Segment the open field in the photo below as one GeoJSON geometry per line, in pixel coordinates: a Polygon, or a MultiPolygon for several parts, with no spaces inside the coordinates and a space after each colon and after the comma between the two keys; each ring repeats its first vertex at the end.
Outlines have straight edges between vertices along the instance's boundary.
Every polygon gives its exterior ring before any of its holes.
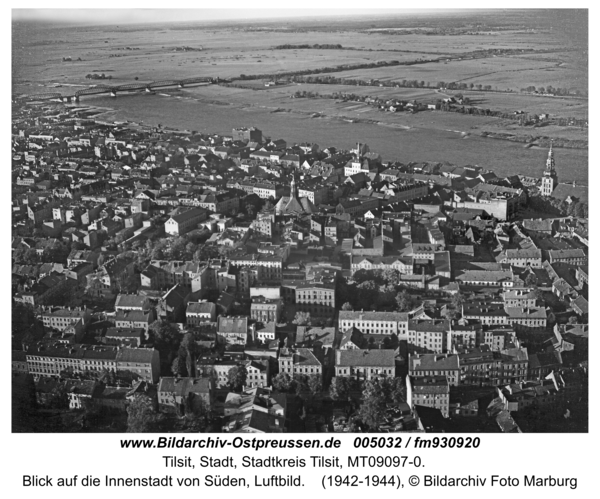
{"type": "Polygon", "coordinates": [[[567,62],[549,62],[542,60],[526,60],[519,57],[495,57],[483,59],[469,59],[404,66],[397,66],[377,68],[368,68],[349,71],[330,73],[334,77],[365,80],[374,79],[382,81],[389,81],[416,80],[435,85],[439,82],[454,82],[472,84],[490,85],[495,90],[509,90],[518,91],[531,85],[538,87],[545,87],[550,86],[564,88],[578,87],[583,90],[587,90],[587,76],[567,62]]]}
{"type": "MultiPolygon", "coordinates": [[[[201,75],[216,76],[223,78],[234,78],[244,74],[259,74],[307,70],[317,67],[331,67],[342,64],[359,64],[390,60],[411,61],[419,57],[429,57],[425,54],[401,53],[387,53],[349,50],[272,50],[242,49],[233,52],[229,47],[221,48],[205,48],[201,51],[173,52],[173,49],[151,48],[145,47],[139,50],[115,52],[113,49],[100,46],[92,50],[81,51],[77,49],[67,48],[61,52],[72,58],[73,62],[64,62],[60,59],[49,58],[38,65],[32,65],[32,72],[35,67],[46,66],[41,78],[46,84],[59,83],[91,84],[85,77],[88,73],[97,72],[113,76],[111,84],[129,83],[136,78],[143,82],[177,77],[182,78],[201,75]],[[109,57],[115,53],[120,57],[109,57]]],[[[21,79],[29,80],[36,76],[28,71],[21,71],[21,79]]],[[[225,39],[234,33],[222,34],[225,39]]]]}
{"type": "MultiPolygon", "coordinates": [[[[332,19],[302,27],[294,26],[295,32],[286,23],[239,24],[182,24],[87,27],[14,26],[13,31],[13,82],[89,84],[84,75],[95,71],[110,74],[116,84],[128,82],[137,77],[141,81],[206,75],[227,78],[247,74],[271,73],[391,60],[404,61],[498,49],[525,50],[556,50],[560,52],[437,63],[406,67],[400,66],[350,72],[352,76],[361,75],[367,78],[414,79],[436,82],[465,80],[505,88],[519,89],[530,84],[569,87],[587,85],[584,73],[588,68],[568,50],[575,43],[565,44],[559,33],[552,31],[539,19],[523,13],[523,19],[494,17],[492,12],[480,11],[472,18],[457,19],[443,18],[373,20],[370,24],[332,19]],[[337,44],[358,50],[273,50],[274,46],[308,44],[337,44]],[[387,34],[403,25],[408,29],[421,29],[428,26],[436,30],[442,29],[446,34],[387,34]],[[507,29],[506,23],[518,24],[518,29],[507,29]],[[173,51],[183,47],[188,47],[199,51],[173,51]],[[486,26],[485,30],[472,30],[470,26],[486,26]],[[526,22],[533,26],[526,30],[522,26],[526,22]],[[63,62],[62,57],[70,57],[72,62],[63,62]]],[[[32,91],[18,85],[16,91],[32,91]]]]}

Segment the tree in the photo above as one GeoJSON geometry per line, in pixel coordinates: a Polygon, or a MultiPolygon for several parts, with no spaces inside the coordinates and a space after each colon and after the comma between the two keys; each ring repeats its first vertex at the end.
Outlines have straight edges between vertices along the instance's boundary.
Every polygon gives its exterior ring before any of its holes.
{"type": "Polygon", "coordinates": [[[69,400],[66,386],[64,381],[57,381],[55,386],[52,388],[51,392],[50,407],[57,409],[65,409],[69,407],[69,400]]]}
{"type": "MultiPolygon", "coordinates": [[[[173,361],[171,366],[171,370],[174,376],[179,377],[185,377],[187,373],[185,363],[185,358],[180,355],[178,355],[173,361]]],[[[181,348],[180,351],[181,353],[181,348]]]]}
{"type": "Polygon", "coordinates": [[[133,399],[129,404],[127,408],[128,419],[127,420],[127,432],[134,433],[139,433],[152,431],[157,421],[157,416],[152,399],[148,396],[144,394],[139,393],[134,395],[133,399]]]}
{"type": "Polygon", "coordinates": [[[103,412],[102,407],[98,405],[90,398],[83,398],[81,401],[83,412],[83,423],[84,427],[96,424],[101,417],[103,412]]]}
{"type": "Polygon", "coordinates": [[[313,375],[309,376],[308,381],[308,388],[312,396],[315,396],[322,391],[322,376],[318,374],[317,375],[313,375]]]}
{"type": "Polygon", "coordinates": [[[174,354],[178,351],[181,340],[181,335],[178,329],[175,325],[163,320],[158,320],[149,325],[149,330],[152,342],[160,354],[161,361],[169,364],[174,354]]]}
{"type": "Polygon", "coordinates": [[[34,309],[30,304],[15,302],[12,307],[12,336],[20,342],[26,334],[31,333],[35,338],[39,334],[43,334],[44,329],[42,324],[36,317],[34,309]]]}
{"type": "Polygon", "coordinates": [[[353,309],[356,302],[356,294],[354,291],[354,285],[348,283],[344,277],[340,277],[337,281],[335,293],[336,301],[340,300],[338,301],[341,303],[348,303],[353,309]]]}
{"type": "Polygon", "coordinates": [[[447,306],[444,312],[444,317],[449,321],[455,320],[457,316],[457,312],[454,308],[448,307],[447,306]]]}
{"type": "Polygon", "coordinates": [[[359,303],[363,306],[361,308],[367,309],[371,309],[377,301],[379,297],[379,288],[374,280],[369,280],[363,282],[357,286],[358,298],[359,303]]]}
{"type": "Polygon", "coordinates": [[[52,262],[67,264],[67,258],[70,252],[69,247],[65,244],[56,244],[53,246],[45,249],[42,255],[42,261],[49,263],[54,263],[52,262]]]}
{"type": "Polygon", "coordinates": [[[406,387],[404,382],[402,378],[396,377],[398,378],[386,378],[383,380],[383,384],[386,394],[387,399],[397,405],[401,403],[406,401],[406,387]]]}
{"type": "Polygon", "coordinates": [[[121,288],[123,292],[131,293],[135,293],[141,285],[141,279],[140,274],[134,272],[131,274],[126,274],[123,278],[121,282],[121,288]]]}
{"type": "Polygon", "coordinates": [[[289,374],[285,373],[278,373],[272,380],[273,387],[278,391],[283,392],[289,392],[293,385],[293,381],[289,374]]]}
{"type": "Polygon", "coordinates": [[[348,302],[346,302],[342,305],[341,310],[348,311],[352,311],[353,309],[352,305],[348,302]]]}
{"type": "Polygon", "coordinates": [[[382,285],[379,287],[379,291],[376,297],[376,303],[378,307],[384,307],[393,306],[395,299],[396,294],[396,290],[395,286],[389,284],[387,285],[382,285]]]}
{"type": "Polygon", "coordinates": [[[105,253],[100,253],[99,257],[98,255],[98,259],[97,263],[98,267],[101,267],[105,262],[106,258],[104,254],[105,253]]]}
{"type": "Polygon", "coordinates": [[[453,295],[451,300],[451,304],[454,309],[458,311],[463,309],[462,308],[463,304],[465,300],[464,296],[462,293],[458,292],[453,295]]]}
{"type": "Polygon", "coordinates": [[[399,286],[401,279],[401,275],[399,271],[395,269],[387,269],[382,272],[381,276],[386,283],[387,284],[393,286],[399,286]]]}
{"type": "Polygon", "coordinates": [[[340,376],[336,376],[332,378],[331,384],[329,390],[329,394],[331,398],[335,401],[340,401],[349,399],[350,394],[351,386],[351,379],[346,377],[340,376]]]}
{"type": "Polygon", "coordinates": [[[311,317],[310,312],[307,312],[300,311],[296,312],[295,317],[293,321],[293,324],[310,326],[311,324],[311,317]]]}
{"type": "Polygon", "coordinates": [[[208,425],[210,413],[210,409],[202,398],[195,396],[191,392],[183,400],[183,412],[185,417],[184,424],[184,428],[185,432],[192,432],[196,433],[205,431],[208,425]]]}
{"type": "Polygon", "coordinates": [[[537,285],[537,279],[535,275],[536,274],[530,273],[526,278],[524,282],[525,285],[529,287],[533,287],[537,285]]]}
{"type": "Polygon", "coordinates": [[[229,254],[233,252],[234,248],[225,245],[222,245],[218,246],[217,250],[219,257],[223,258],[227,258],[229,254]]]}
{"type": "Polygon", "coordinates": [[[400,312],[407,312],[413,309],[415,305],[415,299],[405,290],[401,290],[396,296],[397,310],[400,312]]]}
{"type": "Polygon", "coordinates": [[[189,332],[183,336],[180,347],[179,351],[181,352],[183,349],[184,355],[183,354],[187,374],[188,376],[195,377],[195,360],[197,356],[198,352],[198,348],[193,333],[189,332]]]}
{"type": "Polygon", "coordinates": [[[534,295],[536,300],[545,303],[544,294],[544,293],[539,287],[535,286],[532,291],[532,292],[534,295]]]}
{"type": "Polygon", "coordinates": [[[200,261],[213,259],[218,257],[219,253],[216,247],[204,244],[197,249],[194,253],[193,257],[194,261],[200,261]]]}
{"type": "Polygon", "coordinates": [[[587,203],[578,202],[577,204],[576,202],[575,209],[573,210],[573,214],[575,217],[582,218],[587,218],[588,216],[588,207],[587,203]]]}
{"type": "Polygon", "coordinates": [[[185,260],[187,255],[186,254],[186,250],[187,240],[183,237],[180,236],[171,241],[170,250],[170,255],[172,259],[179,260],[185,260]]]}
{"type": "Polygon", "coordinates": [[[361,421],[368,426],[371,431],[378,431],[384,416],[387,402],[386,391],[382,381],[378,378],[370,380],[366,380],[362,395],[362,403],[359,408],[358,415],[361,421]]]}
{"type": "Polygon", "coordinates": [[[228,373],[228,384],[231,389],[235,391],[241,391],[245,385],[247,378],[247,368],[243,365],[241,366],[235,366],[230,369],[228,373]]]}
{"type": "Polygon", "coordinates": [[[290,389],[293,389],[297,396],[300,396],[301,393],[309,390],[308,383],[308,376],[301,374],[295,374],[290,389]]]}
{"type": "Polygon", "coordinates": [[[14,251],[14,261],[20,263],[28,265],[33,265],[39,263],[39,256],[34,248],[20,248],[14,251]]]}
{"type": "Polygon", "coordinates": [[[163,239],[153,244],[149,255],[151,260],[159,260],[164,259],[165,255],[168,251],[168,243],[166,239],[163,239]]]}
{"type": "Polygon", "coordinates": [[[373,271],[364,269],[359,269],[353,274],[352,279],[355,283],[360,284],[361,284],[367,281],[371,281],[374,280],[375,275],[373,271]]]}

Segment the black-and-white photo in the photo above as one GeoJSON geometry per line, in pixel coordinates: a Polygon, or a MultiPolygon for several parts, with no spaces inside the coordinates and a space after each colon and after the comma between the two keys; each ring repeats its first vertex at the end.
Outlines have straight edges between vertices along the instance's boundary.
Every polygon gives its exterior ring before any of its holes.
{"type": "Polygon", "coordinates": [[[12,11],[11,187],[12,429],[13,433],[588,433],[588,11],[584,9],[245,9],[16,9],[12,11]]]}

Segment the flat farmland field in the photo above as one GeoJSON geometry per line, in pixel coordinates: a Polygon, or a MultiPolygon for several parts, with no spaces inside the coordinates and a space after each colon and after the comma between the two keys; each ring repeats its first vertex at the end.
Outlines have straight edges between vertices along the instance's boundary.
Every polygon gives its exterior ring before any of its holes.
{"type": "Polygon", "coordinates": [[[388,34],[387,30],[370,30],[365,33],[358,33],[352,46],[376,49],[391,50],[423,51],[430,54],[451,55],[480,50],[501,49],[561,48],[556,43],[555,36],[543,30],[539,30],[532,32],[525,32],[518,30],[497,31],[485,34],[455,35],[445,35],[429,34],[424,31],[422,34],[388,34]]]}
{"type": "MultiPolygon", "coordinates": [[[[561,86],[583,85],[584,78],[574,75],[575,81],[572,85],[567,81],[570,72],[569,55],[557,42],[555,34],[542,27],[526,31],[521,29],[496,31],[492,28],[474,33],[445,35],[428,32],[397,35],[387,29],[353,30],[336,20],[330,24],[306,28],[300,32],[288,31],[285,25],[265,28],[258,25],[250,29],[233,25],[153,25],[58,28],[34,27],[23,33],[15,31],[13,58],[13,82],[19,85],[14,90],[27,91],[21,87],[59,84],[83,85],[91,83],[84,77],[90,73],[104,73],[111,76],[114,84],[128,83],[135,80],[147,82],[159,79],[201,76],[238,77],[242,74],[262,74],[322,68],[346,64],[356,64],[395,60],[404,61],[494,49],[540,49],[555,48],[563,54],[539,54],[540,59],[521,60],[503,57],[409,66],[399,66],[334,74],[340,76],[397,80],[417,78],[434,84],[438,81],[466,81],[518,89],[529,84],[561,86]],[[273,50],[275,46],[286,45],[341,44],[344,50],[301,49],[273,50]],[[554,62],[545,60],[551,55],[560,59],[554,62]],[[62,57],[70,57],[72,61],[64,62],[62,57]]],[[[440,27],[429,18],[410,22],[407,29],[425,29],[429,26],[440,27]]]]}
{"type": "Polygon", "coordinates": [[[444,96],[432,88],[405,88],[370,86],[340,85],[334,84],[296,83],[265,87],[263,80],[251,80],[240,83],[244,88],[247,86],[259,91],[263,91],[272,96],[283,95],[281,96],[289,97],[298,91],[303,91],[317,93],[323,95],[337,93],[343,93],[384,98],[415,99],[425,102],[429,102],[433,103],[444,96]]]}
{"type": "MultiPolygon", "coordinates": [[[[174,38],[171,31],[120,33],[108,32],[76,33],[72,35],[76,42],[45,44],[45,40],[39,40],[34,57],[25,65],[15,60],[14,77],[18,84],[31,79],[44,85],[63,84],[87,84],[94,83],[84,77],[90,73],[103,73],[112,77],[112,84],[129,83],[137,79],[142,82],[173,78],[186,78],[194,76],[217,76],[223,78],[236,78],[243,74],[269,74],[337,66],[345,64],[361,64],[392,60],[405,61],[433,57],[426,53],[370,51],[366,50],[302,49],[273,50],[278,43],[306,42],[306,40],[270,40],[267,47],[260,33],[248,33],[226,30],[218,33],[176,31],[181,37],[174,38]],[[199,50],[175,51],[177,47],[189,47],[199,50]],[[72,61],[64,62],[62,57],[70,57],[72,61]]],[[[312,39],[313,43],[339,43],[322,35],[318,40],[312,39]]]]}
{"type": "Polygon", "coordinates": [[[331,73],[334,77],[352,79],[390,81],[415,80],[435,85],[439,82],[455,82],[471,84],[489,85],[495,90],[513,90],[517,91],[530,85],[538,87],[551,85],[555,87],[568,88],[577,87],[583,90],[587,90],[587,83],[579,71],[563,62],[550,62],[543,60],[526,60],[516,57],[494,57],[482,59],[469,59],[404,66],[392,66],[377,68],[369,68],[331,73]]]}
{"type": "MultiPolygon", "coordinates": [[[[520,93],[486,92],[471,90],[465,90],[460,93],[471,100],[471,105],[496,111],[512,112],[521,110],[527,113],[534,114],[548,113],[552,116],[571,117],[584,120],[588,115],[588,100],[571,97],[555,97],[520,93]]],[[[336,93],[342,93],[383,98],[394,98],[404,100],[415,100],[427,104],[433,104],[442,99],[457,94],[460,91],[440,91],[428,88],[385,87],[326,84],[298,83],[265,87],[263,80],[249,80],[242,83],[244,87],[248,86],[258,91],[265,91],[266,95],[288,97],[299,91],[318,93],[322,95],[328,95],[336,93]]]]}
{"type": "Polygon", "coordinates": [[[547,113],[552,116],[569,117],[573,117],[579,119],[585,119],[588,115],[588,100],[569,97],[551,97],[527,94],[492,92],[462,91],[462,94],[470,99],[472,105],[483,108],[488,108],[492,110],[507,111],[522,111],[532,114],[538,114],[547,113]]]}

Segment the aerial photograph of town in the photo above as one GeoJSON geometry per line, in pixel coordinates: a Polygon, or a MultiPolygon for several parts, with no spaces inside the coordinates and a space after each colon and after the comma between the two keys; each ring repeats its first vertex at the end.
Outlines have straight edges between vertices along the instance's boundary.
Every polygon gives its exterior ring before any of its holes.
{"type": "Polygon", "coordinates": [[[578,9],[339,10],[276,13],[249,9],[247,17],[196,9],[167,14],[76,11],[58,15],[51,10],[12,10],[11,185],[12,432],[33,433],[362,433],[442,432],[451,433],[587,433],[588,423],[588,10],[578,9]]]}

